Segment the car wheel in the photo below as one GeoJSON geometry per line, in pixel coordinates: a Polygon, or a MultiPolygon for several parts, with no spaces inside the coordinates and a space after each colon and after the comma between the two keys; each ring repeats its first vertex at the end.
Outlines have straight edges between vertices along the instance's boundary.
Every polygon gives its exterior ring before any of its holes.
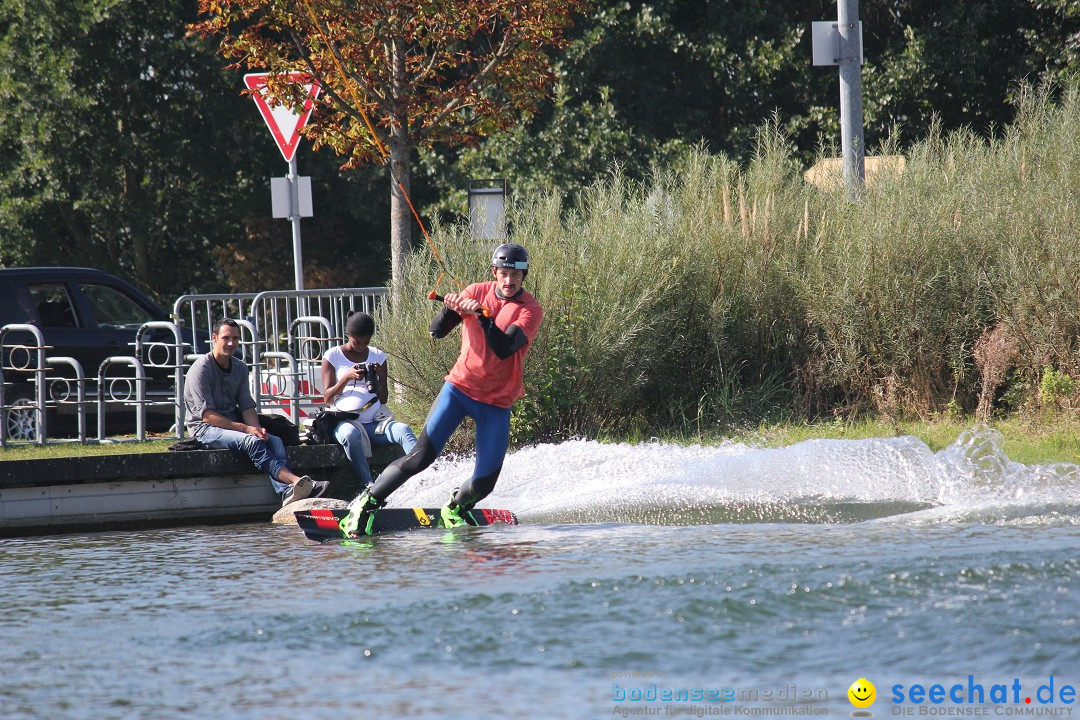
{"type": "Polygon", "coordinates": [[[6,438],[10,440],[25,441],[35,441],[37,437],[37,422],[36,401],[29,395],[24,392],[18,392],[9,397],[5,396],[5,400],[10,409],[6,410],[4,420],[6,438]]]}

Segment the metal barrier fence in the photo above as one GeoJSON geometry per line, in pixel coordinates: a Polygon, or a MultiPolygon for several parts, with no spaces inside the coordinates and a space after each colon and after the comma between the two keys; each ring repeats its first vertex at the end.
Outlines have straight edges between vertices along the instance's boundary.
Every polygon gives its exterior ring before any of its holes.
{"type": "Polygon", "coordinates": [[[3,420],[0,424],[0,446],[6,446],[8,432],[17,432],[22,440],[32,440],[38,444],[44,444],[46,435],[46,349],[41,331],[36,326],[27,324],[9,324],[0,328],[0,377],[0,412],[3,420]],[[32,373],[33,397],[17,397],[13,399],[5,392],[9,386],[5,381],[5,373],[12,374],[16,372],[32,373]],[[7,343],[7,336],[14,332],[28,332],[34,337],[35,345],[7,343]]]}
{"type": "Polygon", "coordinates": [[[171,322],[151,322],[139,327],[135,337],[135,356],[109,356],[98,366],[96,374],[88,377],[81,363],[73,357],[52,356],[40,329],[33,325],[13,324],[0,327],[0,436],[0,446],[5,447],[12,441],[45,444],[53,420],[74,415],[74,438],[84,443],[88,441],[88,411],[93,407],[97,417],[97,440],[106,440],[106,419],[108,410],[134,412],[134,433],[138,440],[146,439],[146,412],[161,407],[173,414],[173,429],[182,428],[183,404],[176,401],[182,395],[184,345],[179,328],[171,322]],[[150,389],[149,369],[170,371],[172,385],[166,389],[150,389]],[[154,330],[171,331],[172,342],[146,341],[145,333],[154,330]],[[29,333],[33,338],[33,344],[8,342],[11,333],[29,333]]]}
{"type": "Polygon", "coordinates": [[[90,376],[75,358],[51,355],[40,328],[26,324],[0,326],[0,448],[14,442],[46,443],[51,417],[73,417],[74,435],[81,443],[89,441],[88,416],[92,409],[96,416],[97,441],[105,441],[109,425],[125,435],[133,431],[138,440],[146,439],[148,411],[172,418],[171,430],[178,438],[184,435],[185,408],[183,401],[184,373],[196,357],[208,351],[213,322],[222,316],[236,319],[241,328],[240,356],[251,368],[252,395],[260,412],[286,414],[297,424],[321,403],[321,355],[331,346],[342,342],[347,316],[356,310],[373,314],[388,292],[386,287],[181,296],[173,305],[173,322],[147,322],[134,335],[133,354],[110,356],[90,376]],[[8,342],[8,336],[15,332],[31,333],[33,344],[8,342]],[[169,379],[167,389],[151,385],[152,378],[169,379]],[[195,347],[182,339],[189,331],[195,347]],[[148,340],[154,331],[161,340],[148,340]]]}
{"type": "MultiPolygon", "coordinates": [[[[174,302],[173,316],[208,341],[214,322],[223,317],[235,318],[242,327],[240,349],[241,357],[251,368],[253,398],[262,412],[276,412],[288,415],[297,424],[321,403],[321,356],[328,348],[343,341],[345,323],[351,313],[359,311],[373,314],[389,291],[384,287],[368,287],[291,291],[272,291],[244,294],[210,294],[182,296],[174,302]]],[[[209,345],[197,349],[198,354],[209,350],[209,345]]]]}

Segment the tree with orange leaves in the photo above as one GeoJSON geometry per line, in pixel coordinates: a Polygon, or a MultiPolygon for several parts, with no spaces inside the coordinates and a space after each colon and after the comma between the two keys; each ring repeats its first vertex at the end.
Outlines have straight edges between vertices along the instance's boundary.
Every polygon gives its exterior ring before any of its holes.
{"type": "Polygon", "coordinates": [[[317,148],[325,144],[348,158],[342,167],[355,167],[375,161],[389,165],[391,180],[391,283],[396,293],[403,260],[411,245],[410,156],[413,150],[436,144],[473,144],[480,138],[515,125],[549,93],[555,83],[547,51],[565,46],[564,32],[588,0],[199,0],[202,19],[190,27],[193,33],[220,38],[220,52],[238,68],[272,73],[266,91],[277,102],[299,107],[308,95],[301,84],[290,84],[285,73],[304,70],[322,86],[322,94],[304,132],[317,148]]]}

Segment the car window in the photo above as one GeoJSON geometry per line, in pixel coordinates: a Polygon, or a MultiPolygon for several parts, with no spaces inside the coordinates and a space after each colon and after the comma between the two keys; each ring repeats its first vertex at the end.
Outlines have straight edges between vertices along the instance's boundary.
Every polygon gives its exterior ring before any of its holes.
{"type": "Polygon", "coordinates": [[[114,328],[136,328],[145,323],[154,320],[153,315],[126,295],[112,287],[101,285],[83,284],[82,290],[91,307],[99,326],[114,328]]]}
{"type": "Polygon", "coordinates": [[[11,323],[33,323],[37,318],[36,306],[24,284],[9,282],[5,283],[3,278],[0,278],[0,326],[11,323]]]}
{"type": "Polygon", "coordinates": [[[64,327],[71,328],[78,327],[78,323],[66,285],[62,283],[42,283],[30,285],[28,289],[32,300],[37,309],[40,327],[64,327]]]}

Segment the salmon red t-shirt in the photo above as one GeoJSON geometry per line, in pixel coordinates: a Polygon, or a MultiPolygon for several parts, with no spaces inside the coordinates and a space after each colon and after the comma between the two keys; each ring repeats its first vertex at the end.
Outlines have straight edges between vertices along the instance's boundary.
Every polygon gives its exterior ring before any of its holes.
{"type": "Polygon", "coordinates": [[[458,359],[445,378],[472,399],[507,409],[524,394],[523,371],[524,358],[531,347],[543,318],[543,310],[532,294],[523,290],[513,299],[502,299],[496,292],[497,282],[491,281],[484,283],[476,283],[467,287],[461,294],[477,301],[488,309],[497,327],[505,332],[512,325],[516,325],[528,337],[529,343],[506,359],[500,359],[488,346],[479,320],[473,315],[463,315],[461,349],[458,359]]]}

